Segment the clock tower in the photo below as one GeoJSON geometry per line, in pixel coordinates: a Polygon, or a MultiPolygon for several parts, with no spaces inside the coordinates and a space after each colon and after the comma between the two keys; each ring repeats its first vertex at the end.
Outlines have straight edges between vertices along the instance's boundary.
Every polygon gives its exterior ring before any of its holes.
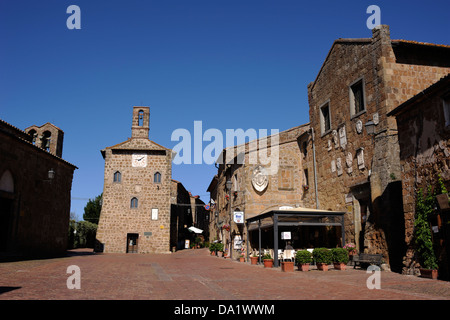
{"type": "Polygon", "coordinates": [[[105,162],[104,177],[103,200],[97,235],[96,251],[123,253],[170,253],[170,216],[171,167],[172,151],[150,140],[149,135],[150,111],[149,107],[133,107],[132,128],[132,137],[126,141],[101,150],[105,162]]]}

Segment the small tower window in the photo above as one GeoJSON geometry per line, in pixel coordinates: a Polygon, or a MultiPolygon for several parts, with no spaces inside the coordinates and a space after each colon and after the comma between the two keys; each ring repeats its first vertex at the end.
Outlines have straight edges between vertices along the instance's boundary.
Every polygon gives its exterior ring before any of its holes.
{"type": "Polygon", "coordinates": [[[32,137],[32,141],[33,145],[35,145],[37,136],[37,134],[36,130],[33,129],[29,131],[28,134],[32,137]]]}
{"type": "Polygon", "coordinates": [[[118,183],[122,182],[121,181],[121,173],[118,171],[117,171],[114,173],[113,182],[118,183]]]}
{"type": "Polygon", "coordinates": [[[50,147],[51,139],[51,135],[50,131],[45,131],[43,134],[41,142],[41,148],[46,149],[44,150],[49,151],[50,147]]]}
{"type": "Polygon", "coordinates": [[[141,126],[139,127],[143,126],[144,112],[143,110],[140,110],[138,114],[138,126],[141,126]]]}
{"type": "Polygon", "coordinates": [[[131,200],[131,202],[130,207],[133,208],[138,208],[138,199],[135,197],[134,196],[131,200]]]}
{"type": "Polygon", "coordinates": [[[154,175],[154,183],[161,183],[161,174],[158,172],[157,171],[154,175]]]}

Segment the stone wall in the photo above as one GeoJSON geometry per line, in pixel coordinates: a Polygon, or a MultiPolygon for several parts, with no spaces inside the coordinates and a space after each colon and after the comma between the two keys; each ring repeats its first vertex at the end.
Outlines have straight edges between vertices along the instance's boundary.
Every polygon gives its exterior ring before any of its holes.
{"type": "Polygon", "coordinates": [[[3,219],[9,210],[9,219],[2,220],[1,236],[4,241],[4,232],[8,232],[4,250],[37,256],[61,254],[65,253],[67,249],[68,229],[70,214],[71,192],[72,182],[75,166],[60,158],[32,144],[31,137],[26,137],[25,133],[0,120],[0,180],[7,171],[12,176],[12,189],[7,192],[0,190],[0,195],[2,218],[3,219]],[[52,168],[54,172],[54,178],[49,180],[48,173],[52,168]],[[5,207],[8,203],[12,205],[7,211],[5,207]],[[8,224],[5,230],[4,222],[8,224]]]}
{"type": "MultiPolygon", "coordinates": [[[[388,26],[381,26],[374,29],[372,39],[340,39],[335,41],[315,81],[308,85],[308,94],[310,109],[310,125],[315,134],[316,161],[320,208],[349,212],[346,216],[346,242],[355,242],[361,252],[383,253],[385,262],[394,261],[395,268],[399,267],[404,251],[404,238],[401,234],[404,229],[404,218],[402,214],[399,149],[395,119],[386,115],[396,106],[427,87],[449,72],[449,68],[437,66],[431,55],[417,65],[407,60],[404,53],[400,56],[397,48],[406,46],[410,55],[414,53],[418,44],[399,40],[391,40],[388,26]],[[361,81],[363,85],[363,92],[365,107],[362,112],[352,112],[352,85],[361,81]],[[321,114],[321,108],[328,104],[331,123],[330,130],[325,131],[321,114]],[[375,135],[368,135],[364,125],[370,121],[375,122],[375,135]]],[[[433,45],[420,44],[421,48],[433,45]]],[[[312,151],[312,140],[308,149],[312,151]]]]}
{"type": "MultiPolygon", "coordinates": [[[[403,202],[405,221],[405,241],[408,247],[404,262],[404,273],[413,273],[417,271],[418,261],[413,244],[415,212],[416,196],[418,190],[422,189],[425,194],[429,185],[435,190],[439,174],[449,190],[450,188],[450,126],[445,125],[446,119],[444,112],[443,98],[449,98],[450,78],[448,76],[427,90],[426,94],[419,95],[399,107],[398,114],[395,110],[399,133],[400,157],[402,172],[403,202]]],[[[433,225],[437,226],[437,221],[433,221],[433,225]]],[[[439,238],[441,233],[434,236],[439,238]]]]}

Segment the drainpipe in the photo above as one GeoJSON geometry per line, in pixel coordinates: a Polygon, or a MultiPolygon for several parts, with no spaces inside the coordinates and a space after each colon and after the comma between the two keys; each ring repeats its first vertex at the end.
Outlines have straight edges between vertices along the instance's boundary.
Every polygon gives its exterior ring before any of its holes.
{"type": "Polygon", "coordinates": [[[312,141],[313,157],[314,178],[315,193],[316,209],[319,209],[318,189],[317,184],[317,176],[316,161],[315,142],[314,128],[310,128],[310,133],[312,141]]]}

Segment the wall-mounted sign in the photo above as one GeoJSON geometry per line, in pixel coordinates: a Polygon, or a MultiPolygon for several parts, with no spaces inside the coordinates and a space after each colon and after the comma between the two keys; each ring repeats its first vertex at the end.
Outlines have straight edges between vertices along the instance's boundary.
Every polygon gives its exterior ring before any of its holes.
{"type": "Polygon", "coordinates": [[[235,235],[234,239],[233,243],[234,241],[234,249],[241,249],[242,247],[242,242],[243,244],[242,237],[239,235],[235,235]]]}
{"type": "Polygon", "coordinates": [[[281,239],[284,240],[291,240],[291,232],[281,232],[281,239]]]}
{"type": "Polygon", "coordinates": [[[153,208],[151,212],[151,216],[152,220],[158,220],[158,210],[157,208],[153,208]]]}
{"type": "Polygon", "coordinates": [[[238,211],[240,212],[236,211],[234,213],[234,222],[238,224],[243,224],[244,222],[244,212],[238,211]]]}

